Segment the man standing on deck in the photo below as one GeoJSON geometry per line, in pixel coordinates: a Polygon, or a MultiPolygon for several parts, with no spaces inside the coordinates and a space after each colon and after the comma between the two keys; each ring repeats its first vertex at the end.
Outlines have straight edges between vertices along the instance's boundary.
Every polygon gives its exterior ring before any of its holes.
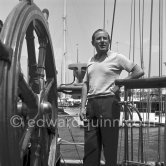
{"type": "Polygon", "coordinates": [[[93,33],[92,38],[92,44],[95,48],[97,53],[90,59],[87,65],[87,70],[84,78],[84,82],[82,90],[82,100],[80,114],[80,118],[84,121],[85,129],[84,137],[85,141],[84,154],[84,158],[83,160],[84,166],[100,166],[101,150],[103,146],[105,161],[105,166],[116,166],[117,162],[117,155],[118,139],[119,127],[118,123],[120,116],[120,107],[118,103],[120,99],[119,94],[119,87],[114,84],[116,78],[118,79],[122,70],[125,70],[130,73],[126,79],[135,79],[141,77],[144,73],[142,69],[137,65],[133,63],[123,55],[109,50],[110,42],[110,37],[108,33],[103,29],[98,29],[93,33]],[[86,107],[86,102],[88,99],[87,105],[86,107]]]}

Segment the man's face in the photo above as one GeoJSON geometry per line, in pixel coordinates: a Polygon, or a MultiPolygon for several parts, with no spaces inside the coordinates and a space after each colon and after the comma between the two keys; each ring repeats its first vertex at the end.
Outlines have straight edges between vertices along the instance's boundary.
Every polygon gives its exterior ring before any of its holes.
{"type": "Polygon", "coordinates": [[[96,49],[97,53],[103,53],[107,52],[109,48],[109,43],[110,45],[109,40],[109,38],[108,33],[103,31],[100,31],[95,34],[95,38],[93,44],[93,45],[96,49]]]}

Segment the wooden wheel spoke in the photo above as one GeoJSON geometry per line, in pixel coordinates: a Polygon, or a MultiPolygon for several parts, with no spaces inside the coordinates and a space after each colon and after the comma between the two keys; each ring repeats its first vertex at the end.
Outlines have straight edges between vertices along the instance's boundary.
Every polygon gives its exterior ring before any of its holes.
{"type": "Polygon", "coordinates": [[[51,93],[51,89],[54,88],[54,79],[51,79],[47,80],[47,82],[45,86],[45,90],[43,92],[42,97],[44,101],[48,101],[48,99],[51,93]]]}
{"type": "Polygon", "coordinates": [[[20,96],[23,102],[31,108],[37,108],[38,106],[38,101],[37,96],[33,91],[29,85],[27,83],[24,78],[22,73],[20,73],[19,76],[19,84],[18,82],[19,92],[20,96]]]}
{"type": "Polygon", "coordinates": [[[38,65],[38,71],[37,72],[39,77],[43,78],[44,76],[45,64],[46,50],[47,43],[46,39],[42,38],[41,40],[39,37],[39,44],[40,44],[39,48],[39,52],[38,65]]]}
{"type": "Polygon", "coordinates": [[[29,77],[29,84],[33,84],[34,80],[36,80],[37,74],[36,76],[37,72],[37,64],[36,59],[35,44],[34,37],[35,39],[34,34],[34,30],[33,21],[28,28],[26,34],[27,49],[28,55],[28,61],[29,77]]]}

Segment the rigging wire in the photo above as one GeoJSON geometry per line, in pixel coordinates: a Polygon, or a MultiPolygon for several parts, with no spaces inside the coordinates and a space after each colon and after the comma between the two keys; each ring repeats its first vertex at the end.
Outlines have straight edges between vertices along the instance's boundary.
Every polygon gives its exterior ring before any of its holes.
{"type": "Polygon", "coordinates": [[[134,16],[133,20],[134,18],[133,22],[134,20],[133,25],[133,63],[135,60],[135,18],[136,20],[135,14],[135,10],[136,6],[135,8],[136,4],[135,0],[134,1],[134,16]]]}
{"type": "Polygon", "coordinates": [[[116,0],[114,0],[114,7],[113,12],[112,25],[111,31],[110,42],[110,49],[111,51],[112,43],[113,32],[114,24],[115,15],[116,5],[116,0]]]}
{"type": "MultiPolygon", "coordinates": [[[[162,14],[163,16],[163,1],[161,0],[159,2],[159,77],[161,77],[162,73],[162,34],[163,36],[162,32],[162,28],[163,22],[162,24],[163,19],[162,14]]],[[[160,157],[161,155],[160,151],[161,147],[161,128],[159,125],[158,130],[158,162],[160,161],[160,157]]],[[[159,93],[159,123],[161,123],[161,90],[160,88],[158,89],[159,93]]]]}
{"type": "Polygon", "coordinates": [[[143,0],[142,4],[143,2],[142,7],[142,23],[141,21],[141,0],[139,0],[139,30],[140,44],[140,60],[141,68],[144,69],[143,54],[143,35],[144,21],[144,0],[143,0]],[[141,25],[142,24],[142,27],[141,25]]]}
{"type": "MultiPolygon", "coordinates": [[[[139,25],[140,33],[140,59],[141,67],[144,71],[144,56],[143,58],[144,52],[143,42],[144,36],[144,9],[145,3],[144,5],[144,0],[142,0],[142,18],[141,15],[141,0],[139,0],[139,21],[140,27],[139,25]],[[142,27],[141,25],[142,23],[142,27]]],[[[141,161],[144,162],[142,161],[147,161],[146,154],[146,150],[148,149],[148,145],[145,144],[147,144],[145,139],[141,140],[143,141],[142,144],[145,145],[145,148],[142,147],[141,154],[142,152],[141,161]],[[147,145],[147,149],[146,147],[147,145]]],[[[142,106],[143,106],[143,103],[141,101],[143,99],[143,95],[145,90],[143,89],[141,90],[140,88],[140,101],[142,106]]],[[[145,120],[144,113],[143,115],[143,119],[145,120]]],[[[145,137],[147,136],[148,138],[148,135],[145,135],[145,137]]]]}
{"type": "Polygon", "coordinates": [[[151,75],[151,59],[152,45],[152,31],[153,17],[153,0],[151,0],[151,7],[150,20],[150,37],[149,50],[149,62],[148,75],[148,79],[151,75]]]}
{"type": "Polygon", "coordinates": [[[142,40],[141,39],[142,35],[141,22],[141,6],[140,2],[141,4],[140,0],[139,1],[139,30],[140,44],[140,56],[141,68],[142,66],[142,40]]]}
{"type": "Polygon", "coordinates": [[[132,30],[132,21],[133,17],[132,19],[133,13],[132,15],[133,12],[132,11],[133,7],[132,9],[133,4],[133,0],[131,2],[131,12],[130,16],[131,14],[130,27],[130,40],[129,53],[129,59],[131,59],[131,40],[132,34],[131,36],[132,30]]]}
{"type": "Polygon", "coordinates": [[[163,65],[162,61],[163,57],[162,58],[163,54],[162,55],[163,51],[162,53],[163,47],[163,37],[162,39],[163,35],[163,0],[160,0],[159,3],[159,77],[162,76],[162,63],[163,65]]]}
{"type": "MultiPolygon", "coordinates": [[[[159,1],[159,78],[161,75],[161,44],[160,46],[161,42],[160,44],[161,40],[161,10],[160,12],[161,8],[161,1],[159,1]]],[[[160,159],[160,139],[161,129],[159,125],[158,130],[158,141],[157,152],[158,150],[157,160],[159,163],[160,159]]],[[[160,98],[159,101],[159,124],[160,122],[160,108],[161,110],[160,105],[160,98]]],[[[159,99],[160,97],[160,89],[158,89],[159,91],[159,99]]]]}
{"type": "MultiPolygon", "coordinates": [[[[150,14],[150,35],[149,50],[149,63],[148,74],[148,78],[150,78],[151,74],[151,59],[152,45],[152,30],[153,16],[153,0],[151,0],[151,4],[150,11],[151,9],[150,14]]],[[[151,111],[150,96],[150,92],[148,89],[147,100],[147,112],[146,110],[147,117],[148,122],[149,120],[149,115],[151,111]]],[[[147,127],[147,148],[145,149],[150,149],[148,148],[149,146],[149,127],[147,127]]],[[[147,152],[147,157],[149,156],[147,152]]]]}
{"type": "MultiPolygon", "coordinates": [[[[142,42],[141,44],[142,40],[141,41],[142,34],[141,36],[142,32],[141,29],[142,31],[141,26],[141,5],[140,0],[139,1],[139,31],[140,45],[140,60],[142,63],[142,57],[141,59],[142,55],[142,42]]],[[[142,150],[143,146],[141,147],[143,140],[141,138],[141,133],[139,133],[139,137],[138,150],[138,162],[140,159],[140,155],[141,157],[141,162],[143,162],[143,148],[142,150]]]]}
{"type": "Polygon", "coordinates": [[[143,57],[144,53],[143,51],[144,51],[143,43],[144,29],[144,0],[143,0],[142,5],[142,43],[141,41],[142,45],[142,48],[141,46],[142,50],[142,52],[141,56],[142,54],[141,59],[141,66],[143,70],[144,68],[144,55],[143,57]]]}
{"type": "MultiPolygon", "coordinates": [[[[133,61],[134,63],[134,58],[135,54],[134,56],[135,52],[135,0],[132,0],[131,3],[131,15],[130,30],[130,40],[129,55],[129,59],[131,59],[131,37],[132,35],[131,36],[132,32],[132,23],[133,25],[133,61]],[[133,15],[134,13],[134,17],[133,15]]],[[[130,131],[131,133],[131,139],[130,137],[131,141],[131,160],[133,160],[133,129],[132,126],[130,131]]],[[[131,90],[132,96],[132,103],[133,101],[133,94],[134,90],[131,90]]],[[[131,98],[128,99],[131,100],[131,98]]]]}
{"type": "MultiPolygon", "coordinates": [[[[139,29],[140,45],[140,61],[141,67],[144,71],[144,67],[143,54],[143,36],[144,20],[144,0],[142,2],[142,13],[141,12],[141,0],[139,0],[139,29]],[[142,16],[141,18],[141,13],[142,15],[142,16]],[[142,23],[142,27],[141,25],[142,23]]],[[[142,146],[140,151],[141,155],[141,162],[144,162],[144,157],[145,159],[144,154],[144,150],[143,145],[145,144],[145,140],[144,139],[142,140],[140,140],[140,146],[142,146]]],[[[141,90],[140,88],[140,102],[143,107],[143,105],[141,101],[142,97],[142,93],[144,93],[144,89],[141,90]]],[[[140,134],[140,139],[141,139],[141,135],[140,134]]],[[[143,118],[144,120],[144,117],[143,118]]]]}

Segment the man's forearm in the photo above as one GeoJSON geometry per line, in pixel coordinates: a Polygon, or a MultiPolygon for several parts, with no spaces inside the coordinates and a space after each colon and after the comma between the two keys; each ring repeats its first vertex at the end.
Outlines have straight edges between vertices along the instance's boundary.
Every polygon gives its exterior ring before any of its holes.
{"type": "Polygon", "coordinates": [[[84,83],[82,89],[81,103],[81,108],[85,108],[87,97],[87,92],[88,90],[87,83],[84,83]]]}

